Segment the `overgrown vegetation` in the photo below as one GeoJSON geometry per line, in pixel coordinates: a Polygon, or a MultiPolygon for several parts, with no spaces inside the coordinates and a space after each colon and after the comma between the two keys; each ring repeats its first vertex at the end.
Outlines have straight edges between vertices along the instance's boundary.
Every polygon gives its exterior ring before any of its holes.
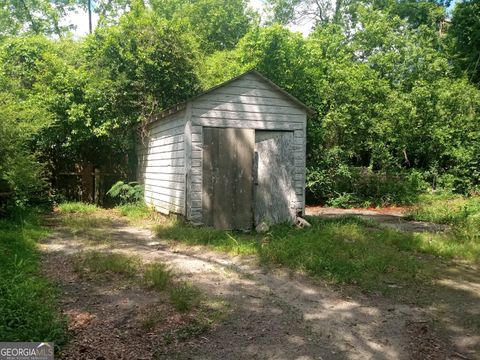
{"type": "Polygon", "coordinates": [[[155,289],[160,291],[165,289],[170,283],[172,278],[172,274],[171,270],[167,268],[167,266],[161,263],[154,263],[146,265],[144,276],[144,280],[147,286],[155,289]]]}
{"type": "Polygon", "coordinates": [[[248,70],[255,68],[314,109],[317,113],[309,120],[307,152],[309,199],[340,206],[366,206],[413,202],[427,187],[465,194],[478,192],[480,181],[480,97],[478,69],[478,15],[479,0],[465,0],[456,3],[451,15],[447,14],[446,3],[423,1],[351,1],[344,3],[269,0],[263,20],[244,0],[156,1],[146,4],[135,0],[98,3],[93,7],[103,18],[92,34],[78,39],[68,36],[68,26],[61,25],[68,10],[80,5],[70,1],[54,4],[48,0],[24,3],[8,2],[8,15],[0,23],[0,106],[3,119],[0,125],[0,206],[5,215],[12,207],[40,203],[48,204],[55,191],[49,188],[59,173],[72,171],[88,164],[122,173],[124,179],[132,179],[138,137],[144,134],[146,120],[152,115],[198,92],[248,70]],[[285,26],[306,17],[312,20],[313,30],[306,36],[292,32],[285,26]]]}
{"type": "Polygon", "coordinates": [[[161,292],[166,291],[170,299],[172,305],[178,312],[188,312],[192,311],[200,306],[202,300],[202,296],[198,289],[189,283],[175,279],[174,273],[165,264],[157,262],[146,264],[144,265],[138,257],[111,252],[89,251],[75,256],[74,264],[74,268],[77,273],[92,280],[98,280],[102,281],[112,279],[112,276],[117,276],[123,279],[132,281],[141,280],[140,283],[146,287],[161,292]]]}
{"type": "Polygon", "coordinates": [[[180,219],[174,219],[172,218],[157,226],[155,230],[158,237],[165,239],[179,240],[190,245],[207,245],[219,250],[237,254],[250,254],[254,253],[258,242],[258,237],[252,235],[225,231],[209,227],[198,227],[187,224],[180,219]]]}
{"type": "Polygon", "coordinates": [[[104,253],[93,251],[87,253],[78,255],[75,262],[75,268],[78,273],[87,276],[97,276],[102,274],[106,275],[113,274],[121,275],[128,278],[132,278],[136,276],[140,265],[140,259],[120,254],[112,253],[104,253]]]}
{"type": "Polygon", "coordinates": [[[158,213],[157,213],[151,208],[142,202],[132,204],[126,204],[115,207],[120,213],[121,215],[126,217],[130,220],[135,221],[142,220],[146,220],[151,218],[153,219],[158,217],[158,213]]]}
{"type": "Polygon", "coordinates": [[[39,267],[39,254],[37,248],[37,241],[49,233],[40,226],[37,215],[32,212],[18,214],[18,219],[0,220],[0,338],[5,341],[51,341],[60,346],[66,339],[66,322],[60,314],[56,303],[56,290],[49,281],[42,276],[39,267]]]}
{"type": "Polygon", "coordinates": [[[123,181],[118,181],[108,190],[107,194],[114,199],[119,201],[121,205],[132,204],[140,203],[143,199],[144,190],[142,185],[137,182],[131,182],[127,183],[123,181]]]}
{"type": "Polygon", "coordinates": [[[465,197],[446,194],[444,195],[426,195],[422,196],[420,203],[411,210],[407,217],[414,220],[428,221],[442,224],[446,224],[450,227],[445,234],[440,234],[434,237],[430,241],[429,246],[436,248],[439,253],[453,257],[461,255],[465,258],[476,261],[480,260],[480,197],[465,197]]]}
{"type": "Polygon", "coordinates": [[[415,220],[444,224],[455,225],[460,225],[476,220],[480,215],[480,197],[465,197],[457,195],[447,194],[438,194],[434,195],[422,195],[417,205],[411,209],[407,215],[407,218],[415,220]]]}
{"type": "Polygon", "coordinates": [[[58,209],[61,213],[70,214],[78,214],[76,213],[85,214],[91,214],[97,211],[98,209],[96,205],[95,204],[91,204],[80,202],[66,202],[58,205],[58,209]]]}
{"type": "Polygon", "coordinates": [[[387,292],[390,284],[405,284],[420,283],[429,279],[433,276],[431,271],[432,263],[428,255],[433,255],[445,258],[458,258],[476,262],[480,261],[480,244],[478,234],[472,237],[461,235],[457,232],[425,234],[412,234],[379,227],[376,223],[364,221],[356,218],[323,219],[309,218],[312,224],[311,228],[299,229],[286,225],[275,225],[267,235],[234,233],[205,227],[197,228],[175,221],[157,226],[156,233],[161,238],[176,240],[192,245],[205,245],[216,250],[244,254],[256,254],[263,263],[273,265],[280,265],[326,279],[336,283],[356,284],[366,290],[380,289],[387,292]]]}

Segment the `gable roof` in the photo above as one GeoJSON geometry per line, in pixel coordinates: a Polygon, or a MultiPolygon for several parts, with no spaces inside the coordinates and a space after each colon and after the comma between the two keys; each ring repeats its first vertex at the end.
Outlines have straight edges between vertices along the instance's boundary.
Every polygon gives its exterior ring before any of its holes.
{"type": "Polygon", "coordinates": [[[252,74],[258,77],[286,97],[292,102],[298,106],[306,110],[307,114],[312,115],[316,112],[298,99],[267,78],[256,70],[250,70],[238,76],[217,85],[186,100],[170,107],[157,114],[153,115],[148,123],[150,124],[185,109],[189,101],[195,100],[202,96],[212,92],[217,89],[227,85],[249,74],[252,74]]]}

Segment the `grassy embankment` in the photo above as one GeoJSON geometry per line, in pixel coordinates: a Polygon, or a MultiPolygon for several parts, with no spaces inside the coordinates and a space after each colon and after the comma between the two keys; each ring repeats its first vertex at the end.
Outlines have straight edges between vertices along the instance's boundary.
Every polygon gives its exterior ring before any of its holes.
{"type": "MultiPolygon", "coordinates": [[[[479,218],[480,200],[476,198],[467,198],[424,197],[419,205],[411,210],[409,217],[413,219],[451,224],[450,229],[443,233],[431,233],[413,234],[383,228],[372,221],[365,221],[351,217],[332,219],[309,218],[312,228],[299,229],[286,225],[276,225],[266,234],[245,234],[240,232],[224,231],[206,227],[193,227],[175,218],[157,217],[156,234],[163,239],[174,240],[190,245],[204,245],[219,251],[248,255],[256,255],[262,263],[271,266],[282,266],[336,283],[345,284],[356,284],[365,290],[374,290],[389,291],[397,286],[420,284],[433,278],[437,259],[449,259],[456,258],[474,262],[480,262],[479,218]]],[[[118,208],[119,212],[133,222],[152,217],[152,213],[144,205],[138,206],[131,205],[118,208]]],[[[91,221],[92,217],[76,217],[76,222],[91,221]]]]}
{"type": "Polygon", "coordinates": [[[0,341],[51,341],[58,345],[64,343],[66,338],[66,321],[59,313],[56,304],[56,288],[40,273],[40,255],[37,248],[37,241],[48,235],[48,231],[40,225],[38,214],[33,211],[27,213],[18,214],[16,219],[0,219],[0,341]]]}
{"type": "Polygon", "coordinates": [[[331,219],[308,218],[313,227],[304,229],[298,229],[285,225],[274,226],[269,233],[263,235],[221,231],[210,228],[195,228],[176,220],[164,222],[156,227],[156,232],[159,237],[183,242],[192,245],[206,245],[216,250],[242,254],[256,254],[263,263],[271,265],[280,265],[337,283],[358,284],[363,290],[377,290],[388,291],[392,284],[404,285],[426,281],[433,277],[436,258],[447,260],[456,258],[478,263],[480,259],[480,198],[460,198],[450,199],[431,197],[423,199],[422,203],[413,209],[409,217],[413,219],[450,224],[451,228],[443,233],[431,233],[413,234],[383,228],[375,223],[350,217],[331,219]]]}

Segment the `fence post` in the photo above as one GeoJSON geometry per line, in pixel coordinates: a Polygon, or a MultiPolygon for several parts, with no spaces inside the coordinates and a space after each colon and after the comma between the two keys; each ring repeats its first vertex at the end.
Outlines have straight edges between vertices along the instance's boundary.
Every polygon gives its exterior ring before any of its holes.
{"type": "Polygon", "coordinates": [[[101,203],[102,202],[101,197],[100,191],[101,187],[101,173],[99,169],[95,167],[94,172],[94,201],[97,205],[101,203]]]}

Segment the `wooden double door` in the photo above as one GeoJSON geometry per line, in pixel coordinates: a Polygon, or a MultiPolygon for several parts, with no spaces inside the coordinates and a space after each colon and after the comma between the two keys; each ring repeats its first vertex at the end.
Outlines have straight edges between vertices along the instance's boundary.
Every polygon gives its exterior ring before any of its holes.
{"type": "Polygon", "coordinates": [[[203,171],[202,202],[203,222],[208,225],[223,229],[248,229],[262,221],[273,223],[293,220],[294,214],[291,206],[295,195],[294,188],[294,154],[293,131],[270,131],[236,128],[221,128],[203,127],[203,171]]]}

